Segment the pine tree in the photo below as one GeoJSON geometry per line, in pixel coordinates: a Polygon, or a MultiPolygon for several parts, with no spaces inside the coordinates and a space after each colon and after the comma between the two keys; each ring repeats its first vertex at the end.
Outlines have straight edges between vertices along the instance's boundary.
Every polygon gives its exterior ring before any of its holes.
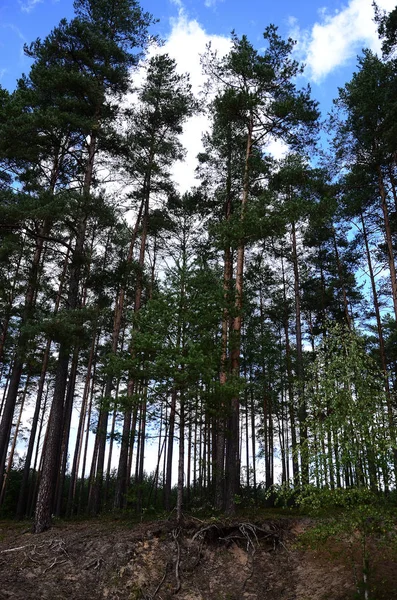
{"type": "MultiPolygon", "coordinates": [[[[239,40],[234,33],[232,39],[232,49],[228,55],[222,59],[218,59],[215,53],[209,52],[204,63],[206,73],[212,77],[220,88],[226,101],[224,106],[235,119],[243,124],[245,129],[245,157],[241,172],[240,188],[241,200],[239,210],[239,217],[241,229],[236,246],[236,259],[233,321],[230,345],[231,376],[237,381],[240,376],[240,360],[244,275],[244,259],[247,241],[244,229],[249,208],[252,191],[252,167],[256,154],[254,148],[264,149],[269,140],[277,138],[296,148],[309,140],[315,130],[318,113],[315,103],[310,99],[310,90],[297,90],[293,79],[302,69],[290,57],[293,46],[293,40],[284,41],[279,37],[275,26],[269,26],[265,32],[264,37],[268,46],[262,55],[258,53],[244,36],[239,40]]],[[[226,507],[229,512],[233,512],[235,508],[234,500],[239,488],[240,474],[239,443],[239,398],[236,393],[231,400],[226,453],[226,507]]]]}
{"type": "MultiPolygon", "coordinates": [[[[173,189],[170,173],[171,167],[175,161],[182,158],[183,152],[178,136],[182,131],[183,122],[196,108],[191,92],[188,77],[176,74],[176,63],[167,55],[157,55],[150,59],[147,66],[147,77],[138,94],[138,107],[128,109],[129,115],[126,126],[125,152],[126,156],[124,167],[126,180],[130,180],[133,188],[131,196],[138,209],[136,222],[133,230],[126,262],[127,267],[132,264],[135,243],[140,237],[140,247],[136,264],[136,276],[133,309],[136,314],[143,303],[145,259],[149,233],[151,202],[164,202],[164,195],[172,193],[173,189]]],[[[131,408],[126,405],[119,463],[115,506],[119,507],[123,505],[129,478],[128,467],[128,458],[131,434],[131,408]]],[[[100,489],[103,475],[103,464],[105,452],[108,411],[105,403],[100,412],[97,438],[98,450],[94,481],[91,496],[91,510],[96,513],[99,508],[100,489]]],[[[118,296],[116,307],[112,337],[112,353],[116,352],[125,299],[125,288],[122,283],[118,296]]],[[[130,378],[126,397],[132,397],[134,393],[134,381],[130,378]]],[[[112,382],[109,376],[105,391],[105,399],[110,396],[112,382]]]]}
{"type": "MultiPolygon", "coordinates": [[[[79,185],[80,203],[76,226],[77,233],[69,270],[68,297],[68,310],[78,309],[81,269],[84,259],[88,213],[86,212],[91,199],[95,161],[101,147],[111,152],[109,145],[109,119],[115,120],[119,98],[129,88],[129,68],[137,64],[139,55],[135,51],[136,47],[140,50],[146,39],[150,16],[142,12],[137,4],[128,0],[121,0],[110,4],[101,0],[75,0],[76,17],[69,23],[64,20],[43,42],[38,40],[27,51],[35,60],[30,77],[39,85],[47,86],[48,92],[54,95],[53,103],[70,121],[72,127],[80,134],[82,154],[80,160],[79,185]]],[[[71,350],[70,341],[62,340],[59,347],[59,355],[42,470],[35,515],[35,532],[40,532],[50,526],[54,488],[60,457],[60,443],[64,414],[64,401],[67,382],[69,358],[71,350]]]]}

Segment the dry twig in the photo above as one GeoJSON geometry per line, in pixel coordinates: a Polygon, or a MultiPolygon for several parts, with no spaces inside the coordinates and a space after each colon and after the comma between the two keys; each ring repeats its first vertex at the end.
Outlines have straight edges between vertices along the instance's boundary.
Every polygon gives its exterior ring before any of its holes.
{"type": "Polygon", "coordinates": [[[43,572],[43,574],[45,573],[54,567],[54,566],[63,564],[69,561],[65,560],[58,562],[57,557],[52,564],[46,568],[43,572]]]}
{"type": "Polygon", "coordinates": [[[86,570],[91,569],[89,568],[94,567],[94,571],[95,570],[99,569],[103,560],[102,558],[96,558],[91,561],[85,566],[83,567],[85,571],[86,570]]]}
{"type": "Polygon", "coordinates": [[[24,545],[22,546],[13,548],[0,551],[0,554],[10,553],[16,551],[23,549],[27,547],[28,547],[28,545],[24,545]]]}

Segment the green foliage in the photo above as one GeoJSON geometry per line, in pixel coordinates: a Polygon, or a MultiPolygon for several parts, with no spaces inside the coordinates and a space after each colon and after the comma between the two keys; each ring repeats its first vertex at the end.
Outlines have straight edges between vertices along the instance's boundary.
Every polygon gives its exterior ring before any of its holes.
{"type": "Polygon", "coordinates": [[[301,509],[304,514],[326,516],[335,511],[349,511],[357,509],[364,511],[364,507],[374,507],[380,504],[381,500],[380,495],[367,488],[353,487],[355,488],[342,488],[332,489],[328,487],[322,488],[318,488],[313,485],[307,485],[299,489],[297,493],[295,491],[295,503],[301,509]]]}
{"type": "Polygon", "coordinates": [[[384,57],[387,57],[394,53],[397,45],[397,9],[395,8],[389,13],[380,9],[374,1],[373,5],[375,10],[375,20],[378,26],[378,32],[379,36],[382,41],[382,50],[384,57]]]}
{"type": "Polygon", "coordinates": [[[307,393],[309,404],[308,424],[311,432],[308,448],[309,458],[314,476],[323,479],[327,476],[335,482],[334,470],[354,465],[356,484],[378,489],[380,483],[375,468],[375,461],[383,466],[385,475],[393,443],[388,429],[384,423],[384,413],[386,402],[383,377],[376,364],[367,352],[363,338],[353,331],[342,325],[334,325],[329,328],[326,337],[317,352],[316,358],[309,370],[310,376],[310,388],[307,393]],[[333,439],[333,445],[329,446],[329,439],[333,439]],[[335,444],[339,447],[336,453],[335,444]]]}
{"type": "MultiPolygon", "coordinates": [[[[176,61],[165,54],[160,54],[149,59],[146,66],[146,78],[137,95],[138,104],[127,109],[126,137],[124,143],[126,158],[125,167],[127,177],[133,180],[133,190],[131,196],[135,200],[149,202],[150,195],[164,193],[170,196],[175,192],[171,177],[171,168],[176,160],[182,160],[184,152],[178,136],[181,134],[185,120],[197,111],[197,104],[192,94],[188,75],[179,75],[176,70],[176,61]]],[[[154,219],[152,214],[152,231],[154,234],[154,219]]],[[[148,212],[148,204],[144,210],[148,212]]]]}
{"type": "Polygon", "coordinates": [[[17,503],[19,490],[22,478],[22,466],[21,464],[16,468],[11,468],[8,474],[6,482],[7,484],[7,492],[5,498],[0,507],[0,518],[13,518],[15,515],[15,507],[17,503]]]}

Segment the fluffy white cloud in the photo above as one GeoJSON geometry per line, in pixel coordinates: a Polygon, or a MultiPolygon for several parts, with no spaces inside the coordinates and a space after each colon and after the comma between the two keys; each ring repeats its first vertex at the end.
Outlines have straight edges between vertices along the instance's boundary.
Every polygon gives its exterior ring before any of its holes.
{"type": "MultiPolygon", "coordinates": [[[[291,23],[291,36],[298,40],[298,50],[307,66],[307,73],[315,82],[319,82],[335,69],[355,57],[362,47],[369,47],[375,51],[379,50],[380,45],[374,20],[374,13],[371,0],[351,0],[344,8],[331,14],[326,8],[321,10],[319,22],[315,23],[310,31],[301,31],[297,25],[296,21],[291,23]]],[[[378,0],[377,3],[380,8],[390,12],[395,6],[395,0],[378,0]]]]}
{"type": "Polygon", "coordinates": [[[230,50],[231,44],[230,38],[214,35],[209,35],[196,20],[191,20],[187,18],[183,10],[179,10],[179,17],[171,20],[171,32],[166,42],[161,50],[167,53],[177,61],[178,69],[180,73],[187,72],[190,74],[190,79],[194,92],[197,93],[201,90],[205,82],[205,77],[202,72],[200,61],[200,57],[206,50],[208,43],[211,43],[212,49],[217,51],[221,56],[225,54],[230,50]]]}
{"type": "MultiPolygon", "coordinates": [[[[158,51],[167,53],[176,60],[178,72],[183,73],[189,73],[193,92],[197,95],[201,93],[205,85],[206,78],[202,71],[200,57],[206,50],[208,44],[222,56],[230,50],[231,44],[230,39],[222,36],[209,35],[196,20],[191,20],[187,18],[182,8],[177,19],[171,20],[171,31],[165,44],[158,51]]],[[[190,118],[185,125],[181,141],[187,153],[186,159],[181,163],[177,163],[174,168],[174,177],[179,186],[181,192],[186,191],[197,183],[194,176],[197,163],[196,156],[203,149],[201,139],[203,132],[209,129],[209,122],[207,117],[202,114],[190,118]]]]}
{"type": "Polygon", "coordinates": [[[277,160],[283,159],[288,154],[289,148],[287,144],[283,140],[279,139],[274,139],[267,144],[265,150],[272,156],[277,160]]]}

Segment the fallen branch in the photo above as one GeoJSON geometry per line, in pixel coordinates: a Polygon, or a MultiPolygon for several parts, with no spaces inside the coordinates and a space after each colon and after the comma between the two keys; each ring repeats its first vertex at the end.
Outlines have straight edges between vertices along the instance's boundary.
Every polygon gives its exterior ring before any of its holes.
{"type": "Polygon", "coordinates": [[[24,545],[22,546],[13,548],[0,551],[0,554],[14,552],[14,551],[18,551],[27,547],[28,547],[28,545],[24,545]]]}

